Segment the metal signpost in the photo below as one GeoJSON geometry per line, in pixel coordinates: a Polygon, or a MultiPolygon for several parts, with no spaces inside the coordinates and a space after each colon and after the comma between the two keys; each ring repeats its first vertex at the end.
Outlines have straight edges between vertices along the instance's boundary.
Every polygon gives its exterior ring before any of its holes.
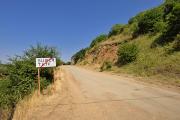
{"type": "Polygon", "coordinates": [[[36,58],[36,66],[38,69],[38,95],[40,95],[40,69],[46,67],[56,67],[56,58],[36,58]]]}

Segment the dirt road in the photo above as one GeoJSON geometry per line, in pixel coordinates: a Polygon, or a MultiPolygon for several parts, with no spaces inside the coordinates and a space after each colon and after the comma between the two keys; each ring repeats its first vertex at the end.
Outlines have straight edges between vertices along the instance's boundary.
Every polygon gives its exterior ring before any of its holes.
{"type": "Polygon", "coordinates": [[[35,110],[30,118],[32,120],[180,120],[180,94],[157,88],[146,85],[141,84],[134,82],[129,78],[119,77],[121,76],[108,75],[101,73],[95,72],[72,66],[63,67],[62,81],[62,90],[56,92],[57,96],[48,104],[44,104],[40,106],[35,110]]]}

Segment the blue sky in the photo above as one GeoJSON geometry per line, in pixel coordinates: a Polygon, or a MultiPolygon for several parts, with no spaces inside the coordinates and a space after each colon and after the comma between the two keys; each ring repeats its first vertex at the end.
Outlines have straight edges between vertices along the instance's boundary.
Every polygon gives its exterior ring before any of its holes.
{"type": "Polygon", "coordinates": [[[8,57],[16,54],[21,55],[23,51],[29,47],[30,45],[34,45],[39,42],[43,44],[52,46],[56,46],[60,52],[61,58],[66,61],[69,60],[72,55],[79,50],[88,46],[94,37],[102,33],[107,33],[114,24],[119,23],[127,23],[130,18],[140,12],[153,7],[160,5],[164,0],[0,0],[0,61],[6,61],[8,57]]]}

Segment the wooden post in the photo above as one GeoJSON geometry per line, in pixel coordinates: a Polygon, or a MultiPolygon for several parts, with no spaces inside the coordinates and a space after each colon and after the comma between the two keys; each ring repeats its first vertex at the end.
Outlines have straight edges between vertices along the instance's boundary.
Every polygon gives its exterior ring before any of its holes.
{"type": "Polygon", "coordinates": [[[55,76],[55,69],[53,67],[53,93],[54,93],[56,89],[55,82],[56,77],[55,76]]]}
{"type": "Polygon", "coordinates": [[[40,95],[40,68],[38,68],[38,95],[40,95]]]}

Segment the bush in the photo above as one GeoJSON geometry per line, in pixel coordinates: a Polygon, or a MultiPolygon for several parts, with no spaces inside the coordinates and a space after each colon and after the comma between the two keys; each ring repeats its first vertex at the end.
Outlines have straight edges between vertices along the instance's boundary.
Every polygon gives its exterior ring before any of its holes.
{"type": "Polygon", "coordinates": [[[180,35],[179,33],[175,39],[175,42],[173,46],[174,51],[180,51],[180,35]]]}
{"type": "Polygon", "coordinates": [[[156,32],[154,27],[154,23],[155,24],[160,21],[162,20],[163,16],[162,8],[156,8],[149,10],[143,13],[145,14],[141,15],[140,19],[138,21],[138,27],[137,31],[136,31],[133,33],[140,35],[138,34],[143,34],[156,32]]]}
{"type": "Polygon", "coordinates": [[[115,24],[111,29],[111,30],[108,35],[108,37],[112,37],[111,36],[119,34],[123,32],[124,25],[120,24],[115,24]]]}
{"type": "Polygon", "coordinates": [[[86,49],[82,49],[79,51],[74,55],[73,55],[71,59],[72,59],[74,65],[75,64],[76,64],[80,61],[84,59],[86,52],[88,48],[84,48],[86,49]]]}
{"type": "Polygon", "coordinates": [[[117,62],[119,65],[123,65],[131,62],[135,60],[136,60],[136,59],[138,52],[138,47],[134,44],[125,43],[119,47],[118,53],[118,57],[119,57],[117,62]]]}
{"type": "Polygon", "coordinates": [[[172,9],[172,10],[166,17],[168,23],[167,32],[166,30],[163,34],[164,42],[166,42],[173,41],[177,34],[180,33],[180,3],[176,3],[178,4],[175,4],[173,8],[172,9]]]}
{"type": "Polygon", "coordinates": [[[166,31],[167,27],[167,23],[163,21],[159,21],[155,23],[154,22],[153,29],[155,33],[162,33],[166,31]]]}
{"type": "Polygon", "coordinates": [[[107,35],[103,34],[101,35],[100,35],[93,40],[90,45],[90,49],[91,48],[95,46],[99,43],[105,41],[107,39],[107,35]]]}
{"type": "Polygon", "coordinates": [[[66,65],[71,65],[71,62],[69,61],[64,64],[66,65]]]}
{"type": "Polygon", "coordinates": [[[164,22],[165,20],[167,24],[166,26],[166,30],[162,32],[162,35],[158,38],[156,39],[152,45],[153,46],[162,45],[162,46],[166,44],[174,41],[178,33],[179,35],[180,31],[180,3],[176,3],[176,4],[174,3],[175,1],[170,2],[170,1],[166,3],[164,10],[165,14],[164,12],[164,22]]]}
{"type": "MultiPolygon", "coordinates": [[[[13,109],[14,109],[18,101],[22,99],[27,95],[31,94],[33,90],[37,88],[36,84],[35,86],[35,82],[37,79],[37,69],[35,65],[35,58],[44,57],[54,57],[58,59],[60,62],[60,59],[58,57],[58,53],[56,49],[56,48],[53,47],[43,46],[39,44],[36,46],[31,46],[31,48],[25,51],[23,55],[21,56],[16,56],[10,59],[10,62],[8,66],[7,65],[8,74],[7,79],[0,82],[0,92],[0,109],[2,112],[2,109],[8,109],[12,110],[11,112],[13,112],[13,109]]],[[[53,72],[52,68],[47,68],[49,69],[43,68],[45,69],[41,70],[41,74],[42,82],[41,80],[42,85],[42,89],[47,87],[51,82],[53,78],[53,72]]]]}
{"type": "Polygon", "coordinates": [[[112,68],[112,63],[108,61],[105,61],[100,68],[100,71],[109,70],[112,68]]]}
{"type": "Polygon", "coordinates": [[[128,24],[130,24],[137,23],[141,18],[143,16],[145,12],[140,12],[140,13],[133,17],[129,19],[128,24]]]}
{"type": "Polygon", "coordinates": [[[7,75],[8,75],[7,65],[4,64],[0,64],[0,78],[2,78],[7,75]]]}

